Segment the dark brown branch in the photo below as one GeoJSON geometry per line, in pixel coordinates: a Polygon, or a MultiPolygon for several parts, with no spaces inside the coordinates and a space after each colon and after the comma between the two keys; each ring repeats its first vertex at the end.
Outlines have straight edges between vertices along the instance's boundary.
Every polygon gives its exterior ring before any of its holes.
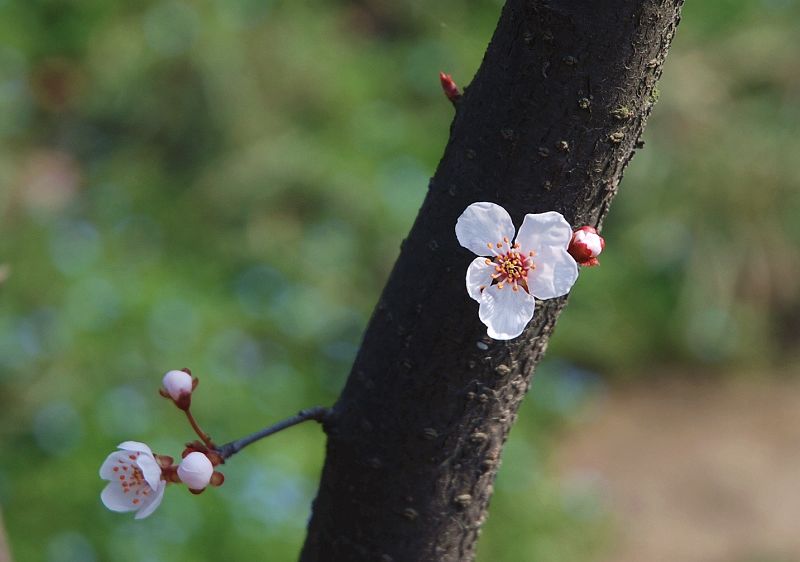
{"type": "Polygon", "coordinates": [[[447,147],[425,200],[372,317],[345,389],[334,407],[338,422],[328,432],[327,456],[301,560],[305,562],[352,561],[412,562],[472,560],[504,443],[566,298],[537,303],[535,318],[520,338],[507,342],[490,341],[464,286],[464,273],[473,255],[458,245],[453,230],[458,215],[475,200],[503,204],[518,225],[526,212],[560,211],[572,225],[601,224],[654,103],[654,88],[680,16],[681,0],[508,0],[480,69],[460,100],[447,147]]]}
{"type": "Polygon", "coordinates": [[[229,458],[244,448],[251,444],[295,425],[312,420],[324,424],[330,416],[331,410],[321,406],[314,407],[302,410],[295,415],[272,425],[243,438],[227,443],[214,449],[225,459],[229,458]]]}

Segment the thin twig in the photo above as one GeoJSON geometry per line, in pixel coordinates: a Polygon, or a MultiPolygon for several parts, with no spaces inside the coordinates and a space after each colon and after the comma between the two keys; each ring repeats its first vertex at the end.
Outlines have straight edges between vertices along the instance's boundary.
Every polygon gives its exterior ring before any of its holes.
{"type": "Polygon", "coordinates": [[[302,410],[296,415],[276,423],[250,435],[228,443],[216,448],[216,450],[225,460],[252,443],[288,428],[306,421],[314,420],[320,423],[325,423],[328,419],[331,413],[331,409],[321,406],[317,406],[302,410]]]}
{"type": "Polygon", "coordinates": [[[188,408],[184,410],[190,424],[195,432],[205,445],[213,450],[215,447],[209,435],[205,433],[196,421],[190,410],[188,408]]]}

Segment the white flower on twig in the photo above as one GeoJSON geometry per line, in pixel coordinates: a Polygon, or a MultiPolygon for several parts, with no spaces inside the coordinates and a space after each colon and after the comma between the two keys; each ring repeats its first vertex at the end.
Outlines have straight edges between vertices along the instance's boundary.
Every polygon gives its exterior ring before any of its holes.
{"type": "Polygon", "coordinates": [[[100,469],[100,478],[110,481],[101,494],[101,500],[108,509],[119,512],[136,512],[135,519],[141,519],[150,515],[161,503],[167,482],[161,478],[162,470],[149,447],[145,444],[133,441],[126,441],[117,446],[120,450],[109,454],[100,469]]]}
{"type": "Polygon", "coordinates": [[[534,314],[535,299],[550,299],[567,294],[578,277],[578,264],[567,251],[572,235],[571,227],[561,214],[553,211],[537,214],[527,214],[516,238],[514,225],[508,212],[496,203],[476,202],[467,207],[457,221],[455,231],[459,243],[479,256],[469,265],[466,275],[466,285],[469,295],[480,304],[478,317],[487,327],[489,337],[499,340],[512,339],[520,335],[534,314]]]}

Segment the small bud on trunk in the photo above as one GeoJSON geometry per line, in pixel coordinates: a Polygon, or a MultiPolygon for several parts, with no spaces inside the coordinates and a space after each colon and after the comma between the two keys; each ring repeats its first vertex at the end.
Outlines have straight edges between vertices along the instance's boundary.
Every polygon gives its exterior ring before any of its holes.
{"type": "Polygon", "coordinates": [[[603,251],[605,244],[603,237],[599,235],[594,227],[588,226],[584,226],[574,231],[572,239],[567,250],[579,265],[588,267],[600,265],[596,257],[603,251]]]}

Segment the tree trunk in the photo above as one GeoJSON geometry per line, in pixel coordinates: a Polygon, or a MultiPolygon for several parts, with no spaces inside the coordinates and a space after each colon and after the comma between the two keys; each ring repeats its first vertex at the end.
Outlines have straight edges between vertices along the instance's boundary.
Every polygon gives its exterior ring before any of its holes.
{"type": "Polygon", "coordinates": [[[506,207],[518,228],[525,213],[559,210],[573,226],[600,224],[638,141],[655,99],[655,85],[680,16],[681,0],[508,0],[480,69],[457,106],[450,139],[420,211],[372,317],[348,381],[334,409],[328,432],[327,456],[301,560],[305,562],[356,561],[404,562],[473,560],[480,527],[484,521],[502,448],[566,298],[538,302],[533,321],[520,338],[505,342],[490,340],[464,285],[465,270],[474,256],[458,244],[454,232],[457,217],[474,201],[491,201],[506,207]]]}

